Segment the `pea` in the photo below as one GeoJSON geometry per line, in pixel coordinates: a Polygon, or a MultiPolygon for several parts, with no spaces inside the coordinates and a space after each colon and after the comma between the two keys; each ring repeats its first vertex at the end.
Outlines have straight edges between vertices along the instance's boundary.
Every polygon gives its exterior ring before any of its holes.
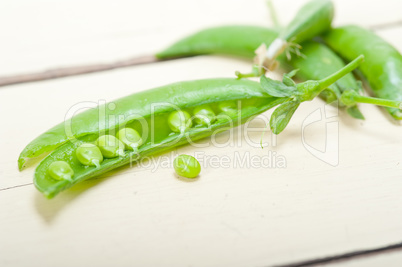
{"type": "Polygon", "coordinates": [[[74,174],[74,172],[73,170],[67,162],[63,161],[56,161],[51,163],[48,169],[48,173],[53,179],[58,180],[71,180],[74,174]]]}
{"type": "Polygon", "coordinates": [[[235,102],[233,101],[223,101],[218,104],[218,107],[221,112],[229,112],[237,109],[237,106],[235,102]]]}
{"type": "Polygon", "coordinates": [[[180,111],[175,111],[170,114],[168,118],[168,123],[170,128],[173,132],[180,133],[184,133],[187,129],[191,128],[192,124],[191,117],[189,113],[185,111],[179,110],[180,111]]]}
{"type": "Polygon", "coordinates": [[[213,110],[207,105],[203,105],[201,106],[195,107],[193,111],[194,115],[194,121],[196,124],[205,126],[209,126],[216,120],[216,116],[213,110]]]}
{"type": "Polygon", "coordinates": [[[189,178],[194,178],[198,176],[201,170],[201,167],[199,162],[193,157],[189,155],[182,154],[175,158],[174,163],[173,161],[174,168],[177,174],[184,177],[189,178]]]}
{"type": "Polygon", "coordinates": [[[117,133],[117,138],[127,147],[125,148],[135,150],[144,143],[139,133],[135,130],[131,128],[123,128],[117,133]]]}
{"type": "Polygon", "coordinates": [[[234,116],[238,115],[238,109],[237,105],[235,101],[224,101],[218,104],[218,108],[220,112],[217,117],[219,119],[225,118],[226,120],[228,117],[236,117],[234,116]]]}
{"type": "Polygon", "coordinates": [[[118,139],[114,136],[110,135],[105,135],[101,136],[97,139],[96,144],[99,148],[102,154],[105,158],[112,158],[120,156],[124,156],[124,144],[118,139]]]}
{"type": "Polygon", "coordinates": [[[77,158],[83,165],[90,166],[95,166],[98,168],[100,167],[100,163],[103,161],[103,157],[101,151],[96,145],[88,143],[83,144],[77,148],[76,153],[77,158]]]}

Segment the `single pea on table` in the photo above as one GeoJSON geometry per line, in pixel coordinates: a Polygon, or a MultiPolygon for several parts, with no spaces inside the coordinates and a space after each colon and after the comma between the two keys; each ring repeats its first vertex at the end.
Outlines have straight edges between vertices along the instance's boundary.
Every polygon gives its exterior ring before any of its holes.
{"type": "Polygon", "coordinates": [[[178,156],[174,159],[173,165],[176,172],[179,175],[186,178],[196,178],[199,174],[201,171],[201,167],[199,162],[193,156],[183,154],[178,156]]]}

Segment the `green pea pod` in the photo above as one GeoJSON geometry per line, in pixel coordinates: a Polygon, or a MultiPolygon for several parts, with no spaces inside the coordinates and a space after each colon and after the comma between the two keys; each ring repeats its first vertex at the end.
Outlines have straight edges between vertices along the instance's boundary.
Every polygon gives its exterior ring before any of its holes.
{"type": "Polygon", "coordinates": [[[19,159],[20,170],[25,160],[56,149],[43,160],[36,169],[34,181],[37,188],[49,198],[81,181],[126,164],[139,158],[164,151],[188,142],[188,139],[195,140],[211,135],[217,129],[232,127],[242,121],[258,114],[283,102],[285,100],[272,97],[263,90],[259,83],[247,80],[225,79],[211,79],[207,80],[181,82],[134,94],[114,101],[115,108],[111,110],[106,104],[78,114],[70,120],[56,126],[33,140],[22,152],[19,159]],[[75,150],[84,143],[95,143],[99,135],[116,132],[123,127],[131,127],[140,132],[154,132],[143,138],[144,142],[136,151],[126,151],[125,155],[118,157],[104,159],[100,167],[89,167],[81,163],[77,158],[75,150]],[[219,102],[230,101],[241,101],[241,112],[230,113],[213,122],[208,128],[190,128],[184,133],[172,133],[168,123],[168,115],[178,109],[190,109],[202,105],[210,105],[213,109],[218,110],[219,102]],[[72,180],[55,180],[50,177],[48,172],[49,166],[55,161],[65,161],[70,165],[74,173],[72,180]],[[98,115],[105,112],[104,121],[98,115]],[[121,120],[110,119],[113,117],[125,118],[121,120]],[[139,119],[145,122],[139,124],[139,119]]]}
{"type": "MultiPolygon", "coordinates": [[[[217,88],[231,87],[226,93],[226,100],[248,98],[255,96],[261,96],[262,92],[257,90],[255,85],[248,81],[237,82],[231,79],[215,80],[213,79],[196,82],[182,82],[138,93],[115,101],[115,108],[111,110],[108,106],[102,105],[98,108],[89,110],[85,112],[78,114],[69,120],[52,128],[28,144],[21,153],[18,161],[20,170],[27,159],[37,157],[44,153],[51,151],[69,140],[84,137],[90,135],[97,135],[101,133],[105,133],[110,129],[116,128],[120,125],[136,119],[138,117],[148,117],[151,113],[150,109],[153,103],[163,103],[172,98],[177,99],[171,103],[177,105],[182,108],[200,105],[198,104],[207,103],[212,99],[218,99],[218,92],[213,92],[217,88]],[[122,116],[125,121],[109,120],[109,116],[122,116]],[[177,95],[181,96],[180,100],[177,95]]],[[[154,106],[156,112],[169,112],[173,107],[165,106],[154,106]]]]}
{"type": "MultiPolygon", "coordinates": [[[[203,30],[179,41],[167,49],[157,54],[161,59],[182,57],[185,56],[194,56],[208,54],[223,54],[233,56],[240,56],[251,59],[255,56],[254,52],[261,43],[265,43],[268,47],[280,34],[277,30],[256,26],[222,26],[203,30]]],[[[301,80],[308,80],[321,79],[340,69],[345,66],[342,59],[324,45],[319,43],[309,41],[302,44],[304,57],[299,57],[295,56],[288,62],[284,56],[278,58],[283,68],[288,71],[295,69],[299,69],[295,77],[301,80]]],[[[357,92],[361,92],[361,87],[352,74],[347,74],[345,77],[339,80],[333,85],[329,89],[337,95],[334,96],[329,90],[322,92],[320,96],[329,102],[339,99],[341,94],[346,90],[353,90],[357,92]]],[[[354,118],[363,119],[364,117],[355,105],[347,108],[348,113],[354,118]]],[[[340,106],[345,106],[341,101],[340,106]]]]}
{"type": "MultiPolygon", "coordinates": [[[[369,83],[372,90],[377,97],[393,100],[402,101],[402,54],[387,42],[372,32],[357,26],[344,26],[332,30],[324,36],[324,40],[328,45],[332,49],[347,60],[353,59],[355,55],[361,54],[365,55],[365,62],[361,65],[359,69],[369,83]]],[[[402,114],[401,110],[393,108],[386,108],[394,119],[398,120],[402,120],[402,114]]]]}
{"type": "Polygon", "coordinates": [[[156,54],[156,58],[163,59],[176,58],[210,54],[220,54],[240,57],[253,58],[255,54],[255,49],[263,43],[270,44],[278,35],[278,31],[266,28],[267,27],[234,25],[232,26],[223,26],[206,29],[191,35],[173,44],[166,49],[156,54]]]}
{"type": "Polygon", "coordinates": [[[289,42],[290,41],[297,43],[300,43],[310,39],[330,29],[331,24],[334,14],[334,8],[333,4],[331,0],[313,0],[304,5],[298,12],[294,18],[282,31],[280,37],[281,38],[289,42]]]}

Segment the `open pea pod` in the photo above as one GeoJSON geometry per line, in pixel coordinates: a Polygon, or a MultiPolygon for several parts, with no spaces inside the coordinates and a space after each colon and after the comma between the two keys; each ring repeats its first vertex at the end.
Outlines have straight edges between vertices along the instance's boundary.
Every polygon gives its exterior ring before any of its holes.
{"type": "Polygon", "coordinates": [[[70,140],[96,134],[103,133],[111,129],[115,129],[122,125],[132,121],[138,121],[138,118],[146,118],[150,116],[151,112],[158,113],[165,113],[173,110],[175,105],[181,108],[191,107],[215,101],[249,98],[266,95],[263,91],[259,89],[259,85],[251,81],[237,81],[233,79],[212,79],[208,80],[181,82],[137,93],[131,95],[117,100],[113,102],[113,108],[109,105],[102,105],[96,108],[77,114],[73,118],[55,126],[39,136],[27,145],[20,154],[18,161],[19,168],[22,169],[24,164],[27,159],[37,157],[44,153],[51,151],[70,140]],[[154,103],[168,103],[165,105],[157,105],[154,103]],[[124,118],[120,120],[116,120],[116,118],[124,118]]]}
{"type": "Polygon", "coordinates": [[[167,150],[185,143],[209,136],[219,129],[232,127],[285,101],[285,99],[272,97],[263,90],[259,83],[247,80],[225,79],[212,79],[208,80],[190,81],[177,83],[134,94],[117,100],[113,102],[113,109],[109,109],[109,104],[99,106],[76,115],[72,119],[58,125],[33,140],[22,152],[18,160],[20,169],[22,168],[25,160],[56,149],[41,162],[35,171],[34,184],[40,191],[50,198],[62,191],[81,181],[147,156],[167,150]],[[106,134],[113,135],[122,128],[134,129],[141,134],[143,141],[137,150],[125,150],[125,155],[111,158],[104,158],[98,167],[85,165],[77,158],[76,149],[85,143],[96,144],[98,137],[106,134]],[[175,132],[169,122],[169,115],[178,110],[183,110],[191,114],[195,107],[206,105],[216,114],[216,118],[208,125],[195,125],[186,129],[182,132],[175,132]],[[72,169],[74,174],[70,179],[55,179],[48,173],[51,163],[63,161],[68,163],[72,169]],[[227,109],[219,108],[229,101],[235,104],[238,109],[227,109]]]}

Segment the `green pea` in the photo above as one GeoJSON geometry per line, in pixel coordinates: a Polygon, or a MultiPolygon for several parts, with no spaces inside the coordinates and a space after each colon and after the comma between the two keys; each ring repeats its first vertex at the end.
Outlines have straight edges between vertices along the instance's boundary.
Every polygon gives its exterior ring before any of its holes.
{"type": "Polygon", "coordinates": [[[189,155],[186,155],[182,154],[175,158],[174,163],[173,161],[174,168],[177,174],[184,177],[189,178],[194,178],[198,176],[201,170],[201,167],[199,162],[193,157],[189,155]]]}
{"type": "Polygon", "coordinates": [[[123,156],[125,155],[124,150],[124,144],[118,139],[114,136],[110,135],[105,135],[101,136],[97,139],[96,144],[99,148],[102,154],[105,158],[114,158],[119,156],[123,156]]]}
{"type": "Polygon", "coordinates": [[[137,150],[139,146],[143,145],[143,141],[139,133],[135,130],[131,128],[124,128],[120,130],[119,131],[116,136],[122,142],[123,142],[127,149],[137,150]]]}
{"type": "Polygon", "coordinates": [[[235,102],[236,101],[224,101],[218,104],[218,108],[220,112],[217,117],[217,119],[223,119],[221,118],[228,119],[228,117],[236,117],[234,116],[238,115],[238,108],[235,102]]]}
{"type": "Polygon", "coordinates": [[[237,106],[235,102],[233,101],[223,101],[218,104],[218,107],[221,112],[230,112],[234,110],[237,110],[237,106]]]}
{"type": "Polygon", "coordinates": [[[56,161],[51,163],[48,169],[48,173],[53,179],[60,180],[67,180],[71,181],[72,176],[73,178],[74,172],[73,170],[67,162],[63,161],[56,161]]]}
{"type": "Polygon", "coordinates": [[[205,126],[209,126],[216,120],[216,116],[213,110],[207,105],[203,105],[201,106],[195,107],[193,111],[194,115],[194,121],[196,124],[205,126]]]}
{"type": "Polygon", "coordinates": [[[83,144],[77,148],[76,153],[77,158],[83,165],[100,167],[100,163],[103,161],[103,157],[101,152],[99,148],[96,145],[88,143],[83,144]]]}
{"type": "Polygon", "coordinates": [[[187,129],[191,128],[192,124],[191,117],[189,113],[185,111],[179,110],[180,111],[175,111],[170,114],[168,118],[168,123],[170,128],[173,132],[180,133],[184,133],[187,129]]]}

